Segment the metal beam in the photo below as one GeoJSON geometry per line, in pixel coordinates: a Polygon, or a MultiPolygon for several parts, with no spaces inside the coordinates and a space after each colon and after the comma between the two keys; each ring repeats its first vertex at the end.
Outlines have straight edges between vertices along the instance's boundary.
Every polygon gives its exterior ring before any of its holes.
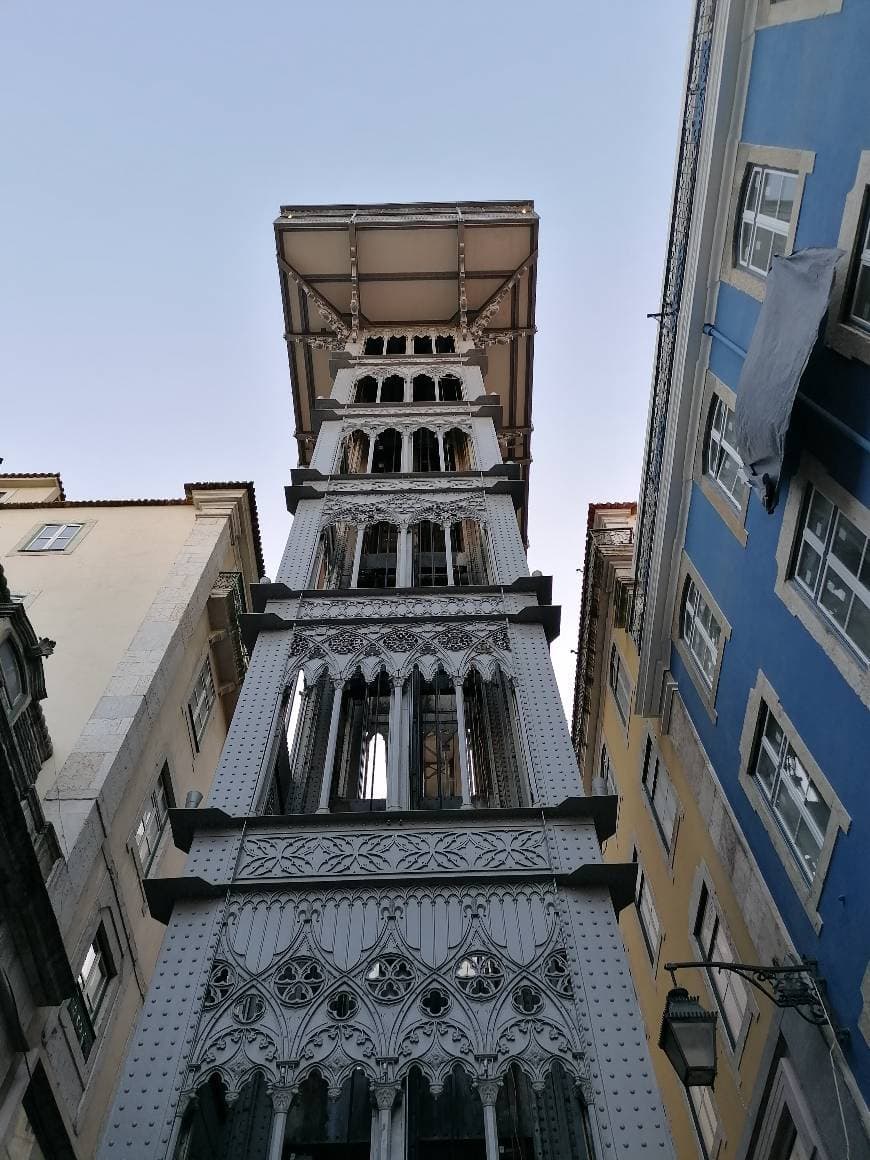
{"type": "Polygon", "coordinates": [[[494,317],[505,298],[528,270],[537,257],[537,250],[533,250],[529,255],[516,269],[513,273],[486,301],[477,312],[475,319],[471,326],[471,331],[478,338],[489,320],[494,317]]]}
{"type": "Polygon", "coordinates": [[[333,329],[340,340],[346,341],[350,332],[340,315],[336,311],[318,291],[312,287],[300,273],[279,253],[277,259],[279,267],[314,304],[319,314],[333,329]]]}

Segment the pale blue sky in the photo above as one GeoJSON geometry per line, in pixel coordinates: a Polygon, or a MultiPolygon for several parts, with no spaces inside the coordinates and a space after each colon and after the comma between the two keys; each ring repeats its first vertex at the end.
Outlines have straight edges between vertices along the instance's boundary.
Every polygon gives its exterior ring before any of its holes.
{"type": "Polygon", "coordinates": [[[576,0],[572,3],[316,3],[85,0],[31,4],[4,4],[0,68],[2,167],[0,182],[1,471],[60,470],[70,498],[181,496],[185,480],[254,479],[268,569],[273,574],[289,524],[282,493],[297,457],[271,224],[281,203],[533,198],[541,218],[530,517],[530,566],[555,575],[555,599],[563,605],[563,634],[552,650],[564,698],[570,704],[587,503],[637,497],[655,325],[644,317],[658,305],[691,0],[576,0]]]}

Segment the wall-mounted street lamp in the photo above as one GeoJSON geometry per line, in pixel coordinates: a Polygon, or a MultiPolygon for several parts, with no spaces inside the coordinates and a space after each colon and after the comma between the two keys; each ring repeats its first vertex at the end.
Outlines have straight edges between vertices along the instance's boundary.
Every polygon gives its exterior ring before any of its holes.
{"type": "Polygon", "coordinates": [[[794,1008],[805,1021],[815,1026],[832,1025],[822,995],[824,984],[817,972],[817,962],[806,959],[801,964],[788,966],[763,966],[732,962],[698,961],[666,963],[665,968],[671,975],[673,986],[667,996],[660,1034],[659,1043],[684,1086],[713,1086],[716,1075],[716,1034],[717,1014],[704,1009],[696,997],[690,996],[687,990],[676,985],[675,970],[687,968],[728,971],[737,974],[777,1006],[783,1008],[794,1008]]]}

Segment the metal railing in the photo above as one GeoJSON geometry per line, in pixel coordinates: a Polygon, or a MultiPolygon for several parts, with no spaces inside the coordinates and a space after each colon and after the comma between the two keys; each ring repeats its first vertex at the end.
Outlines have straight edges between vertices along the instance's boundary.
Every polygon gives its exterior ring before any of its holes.
{"type": "Polygon", "coordinates": [[[631,613],[631,633],[637,648],[641,651],[660,487],[663,454],[674,364],[677,325],[682,305],[686,258],[694,205],[698,159],[706,96],[709,65],[717,0],[698,0],[695,12],[668,244],[661,307],[659,314],[652,401],[647,436],[644,468],[638,510],[635,567],[635,589],[631,613]]]}

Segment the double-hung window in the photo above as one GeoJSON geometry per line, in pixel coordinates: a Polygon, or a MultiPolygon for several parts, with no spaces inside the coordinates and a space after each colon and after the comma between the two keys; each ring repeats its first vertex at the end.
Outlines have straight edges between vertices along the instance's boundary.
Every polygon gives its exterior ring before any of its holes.
{"type": "Polygon", "coordinates": [[[719,1121],[718,1114],[711,1089],[707,1087],[690,1086],[686,1089],[694,1123],[701,1147],[704,1160],[712,1160],[716,1140],[719,1130],[719,1121]]]}
{"type": "Polygon", "coordinates": [[[849,319],[863,329],[870,332],[870,197],[865,192],[865,208],[858,245],[856,252],[852,288],[849,304],[849,319]]]}
{"type": "Polygon", "coordinates": [[[870,662],[870,544],[867,536],[815,487],[811,487],[801,525],[793,579],[835,626],[865,663],[870,662]]]}
{"type": "Polygon", "coordinates": [[[677,797],[669,776],[650,737],[648,738],[646,748],[642,776],[642,783],[655,820],[666,849],[671,852],[675,835],[678,807],[677,797]]]}
{"type": "MultiPolygon", "coordinates": [[[[730,971],[710,967],[707,972],[709,982],[718,1006],[727,1038],[732,1048],[736,1045],[740,1037],[748,1001],[747,986],[738,974],[730,971]]],[[[703,959],[709,962],[733,962],[737,959],[734,950],[706,884],[702,884],[693,933],[703,959]]]]}
{"type": "Polygon", "coordinates": [[[773,257],[785,253],[797,188],[797,173],[754,164],[748,173],[738,226],[737,259],[739,265],[761,276],[767,276],[773,257]]]}
{"type": "Polygon", "coordinates": [[[616,794],[615,780],[614,779],[611,759],[606,744],[602,744],[600,755],[600,770],[599,775],[605,786],[608,794],[612,795],[616,794]]]}
{"type": "Polygon", "coordinates": [[[207,725],[216,696],[209,658],[207,656],[197,678],[188,702],[188,711],[196,749],[198,751],[207,725]]]}
{"type": "Polygon", "coordinates": [[[711,403],[704,452],[704,472],[724,493],[728,501],[740,512],[746,497],[747,486],[742,475],[743,466],[741,458],[737,450],[734,423],[734,412],[718,394],[714,394],[711,403]]]}
{"type": "Polygon", "coordinates": [[[160,840],[167,822],[170,798],[168,765],[164,764],[155,786],[149,795],[135,829],[135,841],[140,864],[143,874],[147,874],[154,860],[160,840]]]}
{"type": "Polygon", "coordinates": [[[661,929],[661,923],[655,907],[649,883],[644,868],[639,862],[637,849],[633,853],[633,861],[638,864],[635,901],[641,930],[651,962],[655,964],[660,941],[661,929]]]}
{"type": "Polygon", "coordinates": [[[87,951],[78,974],[78,981],[87,1009],[92,1021],[96,1020],[104,1001],[109,982],[114,973],[105,946],[105,940],[101,930],[87,951]]]}
{"type": "Polygon", "coordinates": [[[23,548],[22,551],[33,552],[51,551],[62,552],[67,548],[83,526],[81,523],[53,523],[43,525],[40,529],[23,548]]]}
{"type": "Polygon", "coordinates": [[[609,683],[621,718],[624,724],[627,724],[630,710],[631,686],[628,674],[615,644],[611,648],[609,667],[609,683]]]}
{"type": "Polygon", "coordinates": [[[693,658],[706,685],[712,690],[718,663],[721,633],[721,626],[691,577],[687,577],[684,591],[681,622],[681,636],[693,658]]]}
{"type": "Polygon", "coordinates": [[[771,813],[803,875],[808,883],[814,880],[831,815],[831,809],[797,755],[785,732],[766,703],[762,701],[753,773],[764,803],[771,813]]]}

